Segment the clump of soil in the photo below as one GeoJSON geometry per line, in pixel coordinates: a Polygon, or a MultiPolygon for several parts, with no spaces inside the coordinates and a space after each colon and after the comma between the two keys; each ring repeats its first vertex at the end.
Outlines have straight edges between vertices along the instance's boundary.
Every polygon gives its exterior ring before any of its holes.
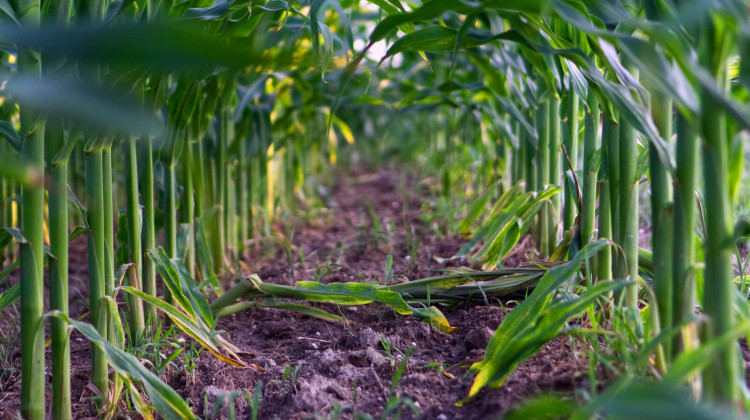
{"type": "MultiPolygon", "coordinates": [[[[188,362],[184,359],[162,372],[162,378],[189,401],[195,412],[203,418],[227,418],[230,411],[227,403],[214,411],[215,402],[225,394],[243,390],[250,399],[257,386],[262,383],[258,419],[351,418],[358,413],[379,418],[393,398],[413,401],[412,408],[402,405],[402,418],[447,419],[474,419],[497,418],[521,400],[541,392],[571,393],[576,387],[586,387],[588,362],[575,356],[566,339],[554,339],[535,356],[520,366],[499,389],[482,391],[477,397],[460,407],[455,404],[466,397],[473,380],[467,368],[480,359],[493,332],[502,321],[510,302],[493,302],[490,307],[477,300],[441,309],[456,331],[453,335],[436,331],[414,317],[397,315],[393,310],[377,305],[346,307],[322,304],[317,307],[346,317],[346,323],[332,323],[285,310],[254,308],[220,320],[218,329],[226,331],[232,343],[242,350],[245,360],[263,367],[266,371],[228,367],[204,350],[188,362]],[[409,347],[412,351],[400,380],[393,379],[409,347]]],[[[328,216],[297,223],[291,236],[291,224],[277,227],[291,242],[292,248],[258,242],[244,259],[248,269],[267,282],[290,284],[298,280],[394,282],[430,276],[446,266],[433,257],[452,257],[464,242],[462,238],[434,236],[423,224],[419,213],[425,192],[418,189],[416,179],[383,169],[375,173],[347,174],[338,181],[328,196],[328,216]],[[404,222],[415,235],[407,240],[404,222]],[[374,223],[368,199],[377,218],[374,223]],[[392,259],[391,268],[386,268],[389,255],[392,259]],[[379,222],[381,233],[372,227],[379,222]]],[[[72,335],[72,375],[75,418],[95,417],[88,381],[90,345],[77,334],[72,335]]],[[[74,243],[71,283],[73,300],[71,310],[73,317],[86,311],[85,241],[74,243]]],[[[10,415],[19,409],[20,375],[10,375],[0,376],[0,410],[10,415]]],[[[232,410],[237,418],[251,418],[252,406],[244,394],[237,397],[232,410]]],[[[525,264],[532,245],[526,239],[508,263],[514,265],[525,264]]],[[[15,349],[14,367],[20,371],[20,349],[15,349]]],[[[11,315],[5,314],[3,322],[9,324],[11,315]]],[[[450,264],[464,263],[448,259],[450,264]]]]}

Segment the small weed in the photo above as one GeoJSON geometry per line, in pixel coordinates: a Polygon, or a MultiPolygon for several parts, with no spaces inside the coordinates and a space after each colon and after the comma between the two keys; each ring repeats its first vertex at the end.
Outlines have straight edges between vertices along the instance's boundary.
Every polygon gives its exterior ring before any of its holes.
{"type": "MultiPolygon", "coordinates": [[[[380,342],[384,350],[378,350],[384,354],[384,359],[389,362],[391,369],[395,369],[397,359],[403,359],[408,356],[390,343],[383,335],[381,335],[380,342]]],[[[410,352],[412,347],[407,351],[407,354],[410,352]]]]}
{"type": "Polygon", "coordinates": [[[386,407],[380,418],[382,420],[391,419],[396,420],[400,419],[404,408],[409,408],[411,411],[414,418],[419,417],[419,410],[418,408],[411,398],[405,397],[394,397],[389,399],[386,407]]]}
{"type": "Polygon", "coordinates": [[[256,386],[252,397],[246,392],[244,393],[247,400],[251,407],[251,420],[257,420],[258,416],[262,393],[263,383],[264,382],[260,381],[256,386]]]}
{"type": "Polygon", "coordinates": [[[286,380],[289,379],[289,383],[291,390],[292,388],[295,392],[297,391],[296,382],[298,373],[302,365],[298,365],[292,370],[291,365],[287,365],[285,369],[284,373],[282,377],[282,383],[286,388],[286,380]]]}
{"type": "Polygon", "coordinates": [[[384,270],[383,286],[384,285],[386,286],[390,284],[394,277],[393,268],[393,258],[391,254],[387,255],[384,270]]]}
{"type": "Polygon", "coordinates": [[[382,224],[375,211],[371,201],[367,197],[367,203],[370,217],[372,222],[371,229],[371,236],[373,240],[376,244],[380,242],[383,238],[383,233],[382,224]]]}
{"type": "Polygon", "coordinates": [[[435,368],[437,374],[442,374],[450,379],[455,379],[455,376],[447,371],[448,367],[449,369],[451,365],[440,362],[433,362],[426,365],[422,366],[423,369],[435,368]]]}
{"type": "Polygon", "coordinates": [[[293,247],[294,236],[296,229],[296,224],[294,224],[291,229],[288,241],[283,241],[283,245],[286,258],[289,269],[289,274],[291,279],[294,279],[294,270],[293,251],[294,245],[293,247]]]}
{"type": "Polygon", "coordinates": [[[196,347],[195,341],[190,340],[190,346],[186,352],[184,352],[184,362],[180,369],[185,372],[186,380],[187,384],[191,384],[195,382],[195,374],[197,367],[197,361],[199,357],[202,347],[196,347]]]}
{"type": "Polygon", "coordinates": [[[408,361],[412,354],[414,346],[410,346],[407,350],[406,354],[401,353],[403,356],[403,358],[399,364],[392,378],[390,392],[391,396],[393,396],[396,388],[406,368],[408,361]]]}
{"type": "Polygon", "coordinates": [[[224,418],[223,417],[220,412],[224,404],[226,403],[228,407],[228,419],[233,420],[236,418],[235,411],[235,401],[239,396],[244,395],[247,399],[247,392],[242,390],[237,390],[232,392],[227,391],[219,395],[213,405],[210,413],[208,413],[208,392],[204,396],[204,416],[208,419],[224,418]]]}
{"type": "Polygon", "coordinates": [[[177,330],[173,326],[164,332],[161,321],[155,329],[150,341],[142,337],[137,337],[134,344],[129,351],[132,354],[142,360],[144,360],[151,364],[156,372],[157,376],[162,376],[169,367],[179,370],[178,366],[174,363],[175,359],[185,350],[181,345],[183,340],[176,339],[177,330]],[[165,353],[165,348],[173,350],[169,354],[165,353]]]}
{"type": "MultiPolygon", "coordinates": [[[[19,316],[16,315],[8,317],[9,321],[7,327],[0,330],[0,393],[6,391],[6,385],[11,385],[17,380],[18,373],[13,365],[15,349],[20,348],[20,325],[18,322],[19,316]]],[[[15,310],[15,305],[8,308],[15,310]]]]}
{"type": "Polygon", "coordinates": [[[384,234],[386,244],[387,248],[390,253],[393,253],[394,234],[395,228],[393,222],[389,221],[386,224],[386,228],[384,234]]]}
{"type": "Polygon", "coordinates": [[[326,262],[316,268],[313,274],[313,281],[320,282],[323,278],[332,273],[340,269],[342,267],[338,263],[326,262]]]}
{"type": "Polygon", "coordinates": [[[405,234],[405,244],[408,256],[408,263],[410,267],[415,263],[421,243],[416,237],[415,230],[413,226],[409,226],[405,218],[404,217],[403,222],[405,234]]]}

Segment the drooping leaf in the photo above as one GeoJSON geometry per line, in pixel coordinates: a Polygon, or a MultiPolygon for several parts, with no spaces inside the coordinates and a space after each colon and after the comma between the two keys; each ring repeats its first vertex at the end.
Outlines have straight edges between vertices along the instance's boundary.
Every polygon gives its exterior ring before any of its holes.
{"type": "Polygon", "coordinates": [[[361,305],[373,302],[383,303],[394,309],[398,313],[402,315],[414,315],[443,332],[455,332],[438,308],[414,306],[407,304],[399,293],[385,289],[376,285],[352,282],[348,283],[332,283],[326,284],[310,281],[297,282],[294,287],[267,283],[255,280],[255,284],[257,289],[264,294],[275,297],[307,300],[315,302],[323,302],[344,305],[361,305]]]}
{"type": "Polygon", "coordinates": [[[177,393],[141,364],[138,359],[111,344],[105,339],[89,324],[71,319],[63,314],[57,312],[54,316],[66,321],[80,332],[96,346],[103,351],[109,364],[121,373],[141,382],[145,388],[151,402],[161,416],[167,419],[194,419],[195,417],[187,404],[177,393]]]}
{"type": "Polygon", "coordinates": [[[219,342],[219,337],[210,335],[195,319],[190,317],[175,307],[157,298],[148,295],[129,286],[125,286],[120,289],[143,300],[147,303],[152,305],[166,314],[174,323],[179,329],[197,341],[211,353],[220,360],[230,365],[238,367],[246,367],[253,366],[246,363],[230,349],[219,342]],[[222,349],[223,351],[229,354],[223,354],[222,349]]]}
{"type": "Polygon", "coordinates": [[[508,314],[496,331],[489,343],[483,360],[473,365],[472,370],[478,373],[469,392],[469,398],[475,395],[486,385],[494,387],[500,386],[518,364],[535,353],[541,346],[554,337],[569,319],[584,309],[603,293],[623,287],[625,282],[601,282],[579,299],[554,303],[555,291],[569,280],[584,261],[595,255],[599,250],[608,245],[607,241],[596,241],[584,247],[571,261],[551,269],[539,280],[539,284],[528,297],[508,314]]]}
{"type": "Polygon", "coordinates": [[[5,88],[5,92],[23,105],[31,107],[45,114],[77,123],[90,130],[105,130],[122,134],[159,136],[162,131],[162,125],[134,101],[125,100],[126,95],[92,87],[73,80],[48,77],[41,79],[35,79],[20,76],[10,80],[5,88]]]}

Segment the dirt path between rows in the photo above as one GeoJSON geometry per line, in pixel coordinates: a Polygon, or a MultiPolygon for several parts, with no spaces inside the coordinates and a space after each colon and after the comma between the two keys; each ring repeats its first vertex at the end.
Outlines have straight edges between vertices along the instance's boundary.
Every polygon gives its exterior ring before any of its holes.
{"type": "MultiPolygon", "coordinates": [[[[281,309],[254,308],[220,320],[218,329],[226,331],[232,343],[243,351],[243,357],[268,371],[228,367],[205,351],[187,362],[182,357],[162,372],[162,378],[191,403],[193,410],[203,418],[226,418],[231,414],[226,404],[216,412],[213,404],[221,395],[245,390],[249,395],[262,383],[258,419],[352,418],[381,417],[393,396],[414,404],[401,404],[401,418],[440,419],[496,419],[522,399],[541,392],[573,393],[576,388],[588,389],[588,362],[574,353],[567,338],[553,340],[509,377],[501,389],[487,390],[460,408],[455,405],[467,395],[474,377],[466,374],[471,363],[480,360],[489,339],[513,302],[490,302],[475,301],[441,309],[456,331],[454,335],[438,332],[412,316],[398,316],[393,310],[377,305],[343,307],[321,304],[315,306],[346,317],[347,323],[332,323],[281,309]],[[412,353],[401,379],[392,387],[392,379],[402,356],[412,346],[412,353]]],[[[257,246],[246,259],[247,268],[268,282],[285,284],[317,278],[324,282],[340,281],[397,282],[429,276],[446,266],[433,257],[452,257],[464,240],[433,235],[419,215],[427,189],[413,178],[382,169],[375,173],[340,176],[326,198],[328,210],[308,220],[284,224],[280,229],[292,243],[291,252],[277,244],[257,246]],[[386,234],[376,235],[369,209],[368,198],[386,234]],[[410,241],[405,233],[404,220],[415,235],[410,241]],[[385,270],[389,254],[393,261],[391,270],[385,270]],[[418,241],[417,253],[409,244],[418,241]]],[[[93,417],[92,392],[88,390],[89,344],[75,333],[72,341],[74,418],[93,417]]],[[[77,241],[71,266],[72,312],[73,317],[86,311],[86,275],[85,242],[77,241]]],[[[15,348],[15,372],[6,370],[0,378],[0,413],[16,413],[20,388],[20,352],[15,348]]],[[[233,407],[235,418],[251,418],[251,407],[244,395],[238,396],[233,407]]],[[[10,325],[11,311],[4,316],[3,325],[10,325]]],[[[516,257],[513,264],[522,264],[524,259],[516,257]]]]}

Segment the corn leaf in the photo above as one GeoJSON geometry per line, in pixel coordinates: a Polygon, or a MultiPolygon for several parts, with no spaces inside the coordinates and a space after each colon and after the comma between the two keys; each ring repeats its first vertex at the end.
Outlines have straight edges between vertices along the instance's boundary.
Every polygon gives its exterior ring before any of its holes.
{"type": "Polygon", "coordinates": [[[121,290],[143,300],[147,303],[153,305],[167,315],[175,324],[179,329],[197,341],[216,357],[227,364],[238,367],[246,367],[251,366],[246,363],[230,349],[220,342],[218,336],[212,336],[194,319],[182,312],[177,308],[167,303],[160,299],[148,295],[129,286],[124,286],[121,290]],[[222,353],[222,349],[229,354],[226,355],[222,353]]]}
{"type": "Polygon", "coordinates": [[[57,312],[54,316],[66,321],[80,332],[95,345],[103,351],[107,358],[109,364],[122,375],[127,375],[131,378],[140,381],[144,386],[149,397],[157,412],[166,419],[194,419],[195,417],[186,402],[172,389],[146,368],[133,356],[111,344],[105,339],[89,324],[71,319],[63,314],[57,312]]]}
{"type": "Polygon", "coordinates": [[[337,304],[342,305],[361,305],[375,302],[384,303],[402,315],[414,315],[443,332],[451,332],[455,331],[441,312],[435,307],[424,308],[420,307],[413,307],[407,304],[399,293],[382,288],[376,285],[352,282],[348,283],[337,283],[323,284],[311,281],[304,281],[298,282],[293,286],[285,286],[256,281],[256,285],[259,290],[271,296],[337,304]]]}
{"type": "Polygon", "coordinates": [[[230,315],[251,308],[264,307],[288,310],[315,317],[326,321],[335,322],[339,322],[344,321],[344,318],[310,306],[279,301],[274,299],[266,299],[262,301],[245,301],[225,306],[218,310],[214,315],[218,318],[230,315]]]}
{"type": "Polygon", "coordinates": [[[609,243],[605,241],[598,241],[585,246],[571,261],[551,269],[539,280],[539,284],[531,294],[524,301],[508,314],[496,331],[489,343],[483,361],[473,364],[472,371],[479,372],[469,392],[469,397],[475,396],[486,384],[495,387],[500,386],[517,365],[530,356],[556,335],[569,318],[583,310],[603,293],[623,287],[624,282],[612,283],[601,282],[580,299],[554,304],[553,300],[556,290],[569,280],[578,269],[582,262],[594,255],[609,243]]]}

